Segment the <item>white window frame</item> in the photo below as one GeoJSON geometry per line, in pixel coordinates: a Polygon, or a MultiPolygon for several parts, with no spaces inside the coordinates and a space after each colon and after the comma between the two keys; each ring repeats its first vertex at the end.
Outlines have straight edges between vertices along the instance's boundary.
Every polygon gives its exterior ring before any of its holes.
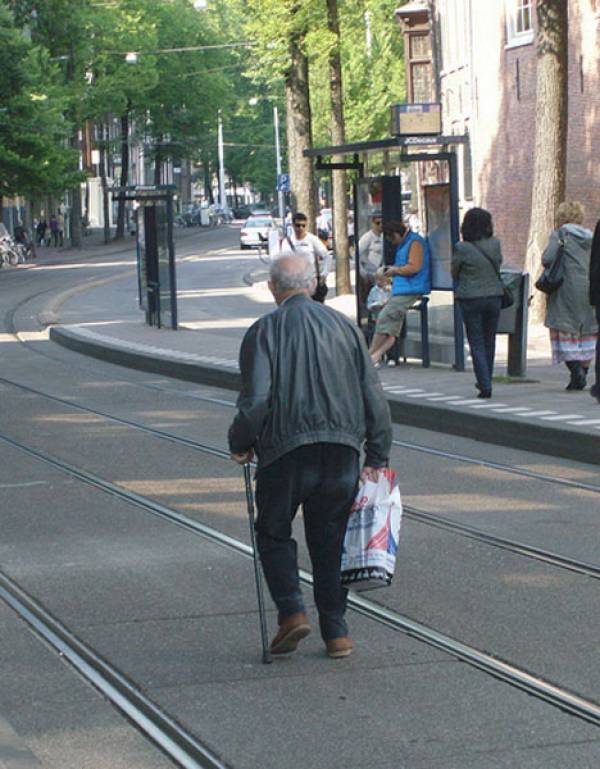
{"type": "Polygon", "coordinates": [[[506,20],[507,48],[530,44],[534,42],[535,33],[533,26],[533,16],[535,12],[535,4],[534,0],[505,0],[505,6],[506,20]],[[518,31],[519,19],[524,20],[525,11],[529,10],[530,28],[518,31]]]}

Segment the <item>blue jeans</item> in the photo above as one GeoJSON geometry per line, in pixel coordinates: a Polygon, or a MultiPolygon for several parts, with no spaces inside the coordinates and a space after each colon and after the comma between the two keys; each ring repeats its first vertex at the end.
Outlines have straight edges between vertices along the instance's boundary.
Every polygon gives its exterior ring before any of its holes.
{"type": "Polygon", "coordinates": [[[305,535],[313,570],[315,603],[318,611],[321,634],[324,640],[347,636],[348,629],[344,618],[347,592],[341,585],[340,567],[343,542],[348,518],[357,489],[359,472],[359,454],[354,448],[338,444],[319,443],[299,447],[256,473],[256,499],[258,511],[256,526],[258,549],[269,591],[278,609],[279,623],[292,614],[305,611],[299,580],[297,560],[297,545],[292,536],[292,522],[299,506],[303,505],[305,535]]]}
{"type": "Polygon", "coordinates": [[[495,351],[495,339],[501,306],[501,296],[489,296],[469,299],[459,299],[464,321],[476,379],[477,387],[483,391],[491,391],[495,351]]]}

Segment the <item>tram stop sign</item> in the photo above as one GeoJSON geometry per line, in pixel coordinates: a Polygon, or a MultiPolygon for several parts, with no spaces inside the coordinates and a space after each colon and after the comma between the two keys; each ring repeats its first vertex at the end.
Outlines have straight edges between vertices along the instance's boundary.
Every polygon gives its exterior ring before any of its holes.
{"type": "Polygon", "coordinates": [[[290,188],[290,181],[288,173],[282,173],[277,175],[277,190],[280,192],[289,192],[290,188]]]}

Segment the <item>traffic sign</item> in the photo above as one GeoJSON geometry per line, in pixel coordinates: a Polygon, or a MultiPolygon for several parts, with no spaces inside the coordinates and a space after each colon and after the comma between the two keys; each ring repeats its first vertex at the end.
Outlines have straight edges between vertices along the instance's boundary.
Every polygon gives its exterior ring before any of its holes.
{"type": "Polygon", "coordinates": [[[290,181],[288,173],[280,173],[277,178],[277,190],[281,192],[289,192],[290,188],[290,181]]]}

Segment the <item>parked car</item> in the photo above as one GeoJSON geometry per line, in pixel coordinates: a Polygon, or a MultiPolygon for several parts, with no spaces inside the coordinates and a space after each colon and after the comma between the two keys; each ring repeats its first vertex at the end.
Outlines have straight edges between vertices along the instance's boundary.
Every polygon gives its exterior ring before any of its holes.
{"type": "Polygon", "coordinates": [[[242,205],[233,209],[235,219],[245,220],[252,215],[252,211],[249,205],[242,205]]]}
{"type": "Polygon", "coordinates": [[[268,241],[270,231],[276,228],[273,218],[269,216],[252,216],[247,219],[242,227],[240,234],[240,249],[256,248],[268,241]]]}
{"type": "Polygon", "coordinates": [[[199,226],[201,222],[200,208],[195,205],[191,204],[182,207],[181,213],[177,217],[178,223],[188,227],[195,226],[199,226]]]}

